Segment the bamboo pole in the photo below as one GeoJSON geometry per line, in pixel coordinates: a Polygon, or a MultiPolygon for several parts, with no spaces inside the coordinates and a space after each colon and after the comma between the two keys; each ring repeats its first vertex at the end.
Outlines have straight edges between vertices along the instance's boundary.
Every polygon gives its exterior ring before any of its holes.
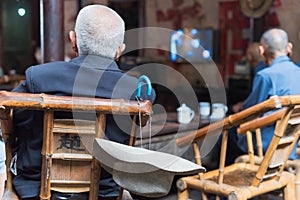
{"type": "MultiPolygon", "coordinates": [[[[202,166],[201,157],[201,156],[198,144],[197,142],[194,142],[193,145],[194,154],[196,163],[197,164],[201,166],[202,166]]],[[[207,196],[203,190],[201,193],[202,200],[207,200],[207,196]]],[[[200,180],[204,180],[203,173],[199,173],[199,178],[200,180]]]]}
{"type": "Polygon", "coordinates": [[[289,106],[287,110],[284,112],[286,112],[282,119],[280,120],[280,124],[276,130],[275,129],[274,135],[271,141],[264,158],[256,175],[252,183],[252,186],[257,187],[260,183],[267,169],[271,159],[272,158],[271,155],[273,155],[279,142],[283,135],[287,125],[289,119],[293,111],[294,106],[289,106]]]}
{"type": "MultiPolygon", "coordinates": [[[[209,181],[199,181],[201,180],[194,178],[193,176],[191,177],[186,177],[179,179],[180,184],[185,185],[187,186],[184,188],[191,188],[198,189],[202,191],[207,191],[208,193],[212,193],[217,195],[220,196],[224,196],[228,197],[233,191],[232,187],[229,186],[224,184],[222,185],[218,185],[220,184],[207,180],[209,181]]],[[[183,195],[181,196],[185,197],[185,190],[188,190],[182,188],[182,191],[181,189],[183,195]]],[[[179,199],[183,199],[185,200],[187,199],[181,198],[179,199]]]]}
{"type": "Polygon", "coordinates": [[[133,146],[134,145],[134,141],[136,130],[137,115],[134,115],[132,123],[132,126],[130,134],[129,146],[133,146]]]}
{"type": "Polygon", "coordinates": [[[51,194],[50,190],[51,186],[50,180],[51,176],[52,164],[53,144],[53,131],[52,133],[53,125],[53,111],[47,110],[49,111],[44,111],[44,133],[43,137],[42,158],[42,166],[41,181],[40,198],[43,200],[50,200],[51,194]]]}
{"type": "Polygon", "coordinates": [[[270,114],[253,120],[247,122],[240,125],[237,131],[240,134],[242,134],[246,132],[247,131],[253,131],[261,127],[263,127],[272,124],[278,120],[282,117],[286,110],[286,108],[285,108],[278,111],[274,112],[270,114]]]}
{"type": "Polygon", "coordinates": [[[282,96],[280,97],[276,96],[272,97],[265,101],[237,113],[229,116],[219,121],[212,123],[209,125],[197,130],[196,133],[192,133],[176,139],[176,144],[180,147],[182,147],[190,144],[194,141],[198,141],[205,135],[209,132],[211,132],[224,129],[228,129],[232,127],[253,119],[260,116],[262,114],[267,112],[271,110],[278,109],[290,105],[300,105],[300,95],[291,95],[289,96],[282,96]]]}
{"type": "Polygon", "coordinates": [[[224,176],[224,172],[226,156],[227,147],[228,137],[228,131],[226,130],[223,131],[222,141],[220,160],[219,169],[219,173],[218,182],[220,185],[223,181],[224,176]]]}
{"type": "MultiPolygon", "coordinates": [[[[101,174],[101,163],[94,157],[93,157],[91,170],[90,177],[90,183],[89,200],[93,200],[98,198],[99,183],[101,174]]],[[[106,123],[106,115],[97,113],[96,132],[96,138],[103,138],[105,133],[106,123]]]]}
{"type": "Polygon", "coordinates": [[[257,154],[259,157],[263,157],[263,150],[262,141],[261,134],[261,130],[262,129],[258,128],[255,130],[256,138],[257,150],[257,154]]]}
{"type": "Polygon", "coordinates": [[[249,160],[250,164],[254,165],[254,153],[253,144],[252,133],[251,131],[247,131],[246,134],[247,139],[248,149],[249,160]]]}
{"type": "Polygon", "coordinates": [[[152,114],[151,106],[151,102],[147,100],[136,102],[138,101],[119,99],[108,99],[85,97],[59,96],[44,94],[38,94],[20,93],[14,92],[0,91],[0,106],[15,108],[19,108],[37,110],[45,110],[68,111],[93,111],[108,114],[132,115],[140,113],[145,116],[148,116],[152,114]]]}

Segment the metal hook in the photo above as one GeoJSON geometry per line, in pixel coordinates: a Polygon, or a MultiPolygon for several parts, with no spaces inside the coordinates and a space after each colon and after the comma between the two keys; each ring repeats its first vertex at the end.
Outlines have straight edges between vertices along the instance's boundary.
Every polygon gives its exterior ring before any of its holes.
{"type": "Polygon", "coordinates": [[[146,83],[148,88],[147,93],[148,96],[152,95],[151,94],[152,88],[150,79],[146,76],[145,75],[141,75],[143,76],[140,76],[138,80],[138,84],[137,97],[140,98],[141,92],[142,81],[144,80],[146,83]]]}

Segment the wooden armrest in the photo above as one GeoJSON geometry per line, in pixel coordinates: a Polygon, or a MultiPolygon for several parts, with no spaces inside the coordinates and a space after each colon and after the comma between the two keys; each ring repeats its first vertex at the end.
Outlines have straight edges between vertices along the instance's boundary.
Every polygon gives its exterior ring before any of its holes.
{"type": "MultiPolygon", "coordinates": [[[[278,106],[278,102],[281,103],[281,99],[277,99],[281,97],[276,97],[278,98],[271,98],[263,102],[244,110],[235,114],[231,115],[227,117],[222,120],[215,122],[207,126],[202,128],[191,134],[186,135],[176,140],[176,144],[181,147],[189,144],[192,142],[200,141],[198,140],[203,137],[206,133],[211,132],[219,130],[225,130],[230,128],[235,125],[237,125],[254,118],[260,115],[265,112],[269,111],[277,107],[278,106]]],[[[283,104],[286,100],[287,99],[282,99],[283,104]]]]}
{"type": "Polygon", "coordinates": [[[176,144],[180,147],[182,147],[192,143],[192,142],[200,140],[209,132],[211,132],[221,130],[230,126],[228,122],[228,118],[225,118],[225,119],[212,123],[204,127],[194,131],[192,131],[182,137],[176,139],[176,144]]]}
{"type": "Polygon", "coordinates": [[[245,131],[252,131],[258,128],[266,126],[274,123],[278,120],[281,119],[282,115],[285,113],[286,109],[287,108],[285,108],[265,116],[255,119],[240,125],[237,131],[239,134],[243,134],[247,132],[245,131]]]}
{"type": "Polygon", "coordinates": [[[198,130],[184,136],[176,140],[176,144],[180,147],[199,141],[209,131],[211,132],[222,129],[225,130],[243,123],[256,118],[269,111],[277,109],[284,107],[289,106],[300,104],[300,95],[291,95],[289,96],[276,96],[272,97],[267,100],[237,113],[229,116],[224,119],[217,122],[211,124],[198,130]]]}
{"type": "Polygon", "coordinates": [[[143,101],[133,101],[121,99],[111,99],[97,98],[83,97],[63,96],[59,96],[43,94],[35,94],[12,92],[0,91],[0,106],[4,107],[8,107],[20,109],[45,110],[70,111],[93,111],[95,112],[100,111],[107,114],[133,114],[152,115],[151,102],[147,100],[143,101]]]}

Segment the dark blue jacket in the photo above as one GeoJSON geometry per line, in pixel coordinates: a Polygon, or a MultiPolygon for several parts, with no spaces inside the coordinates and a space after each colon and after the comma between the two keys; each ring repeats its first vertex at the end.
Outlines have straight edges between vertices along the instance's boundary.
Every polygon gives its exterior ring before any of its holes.
{"type": "MultiPolygon", "coordinates": [[[[90,97],[133,99],[135,98],[138,81],[136,78],[129,76],[120,70],[115,62],[112,60],[92,55],[87,56],[82,56],[75,58],[68,62],[53,62],[30,67],[26,71],[26,80],[14,89],[15,92],[42,93],[57,95],[78,96],[85,96],[90,97]]],[[[39,192],[41,171],[41,156],[43,129],[43,113],[39,111],[18,110],[14,112],[14,128],[15,134],[13,148],[18,157],[17,162],[17,170],[18,174],[13,181],[14,186],[19,195],[23,198],[38,196],[39,192]]],[[[123,122],[129,126],[120,129],[110,115],[107,120],[105,135],[109,139],[121,143],[128,144],[130,128],[131,123],[123,122]]],[[[150,100],[153,103],[155,96],[154,90],[148,97],[145,85],[142,87],[141,98],[150,100]]],[[[115,187],[113,183],[110,187],[115,187]]],[[[65,113],[61,113],[57,115],[62,115],[65,113]]]]}

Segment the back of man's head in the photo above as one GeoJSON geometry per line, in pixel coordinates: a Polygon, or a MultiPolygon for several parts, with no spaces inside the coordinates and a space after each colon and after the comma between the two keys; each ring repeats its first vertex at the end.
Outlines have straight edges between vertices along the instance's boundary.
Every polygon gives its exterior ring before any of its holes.
{"type": "Polygon", "coordinates": [[[261,55],[259,49],[260,44],[258,42],[254,42],[250,44],[247,49],[246,54],[247,61],[250,63],[251,67],[256,67],[256,66],[259,62],[263,60],[261,55]]]}
{"type": "Polygon", "coordinates": [[[124,22],[120,16],[116,12],[109,8],[105,6],[99,5],[90,5],[81,9],[77,17],[75,27],[76,38],[78,51],[79,55],[97,55],[105,57],[112,59],[115,57],[117,50],[124,40],[124,36],[125,28],[124,22]]]}
{"type": "Polygon", "coordinates": [[[274,57],[276,57],[282,55],[287,55],[288,40],[288,36],[286,32],[284,30],[275,28],[269,30],[264,33],[261,39],[261,43],[264,47],[267,55],[268,53],[274,57]]]}

